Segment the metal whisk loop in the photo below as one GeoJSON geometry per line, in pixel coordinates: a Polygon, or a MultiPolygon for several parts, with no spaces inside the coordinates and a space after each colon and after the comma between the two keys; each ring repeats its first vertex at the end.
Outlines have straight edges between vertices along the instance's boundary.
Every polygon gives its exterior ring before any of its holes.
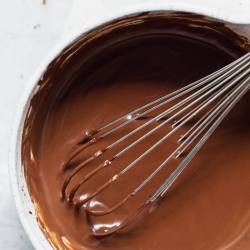
{"type": "Polygon", "coordinates": [[[127,165],[123,166],[121,170],[99,186],[94,192],[90,194],[84,199],[75,204],[79,207],[83,206],[89,216],[101,216],[112,213],[121,207],[140,191],[165,167],[170,160],[181,156],[184,152],[188,151],[179,164],[152,195],[147,199],[135,213],[135,214],[121,222],[118,226],[99,232],[93,228],[93,234],[97,236],[105,236],[116,232],[127,225],[165,194],[177,179],[227,115],[249,89],[250,87],[250,52],[219,70],[199,80],[136,109],[85,135],[82,142],[72,154],[69,159],[65,164],[64,168],[69,174],[62,186],[62,197],[68,201],[73,202],[76,194],[80,187],[91,179],[100,171],[112,165],[113,162],[125,153],[167,124],[174,121],[171,130],[127,165]],[[136,166],[142,160],[177,131],[198,115],[202,115],[197,120],[179,139],[179,146],[172,152],[136,187],[128,194],[109,208],[97,211],[88,208],[85,204],[100,194],[136,166]],[[159,113],[151,117],[146,122],[125,134],[107,146],[98,150],[92,155],[84,161],[77,165],[72,169],[68,167],[78,154],[79,154],[86,148],[106,137],[137,119],[157,110],[160,110],[159,113]],[[154,123],[157,122],[155,126],[138,138],[133,140],[130,144],[120,149],[112,155],[110,159],[107,158],[100,163],[90,172],[77,183],[69,188],[72,179],[87,165],[101,156],[105,157],[105,152],[115,147],[136,133],[154,123]],[[173,105],[165,109],[159,109],[173,101],[173,105]]]}

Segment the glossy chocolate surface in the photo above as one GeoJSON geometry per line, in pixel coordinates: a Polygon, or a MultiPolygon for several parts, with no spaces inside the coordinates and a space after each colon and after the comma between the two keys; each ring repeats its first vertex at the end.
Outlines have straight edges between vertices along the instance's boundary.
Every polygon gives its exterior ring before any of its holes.
{"type": "MultiPolygon", "coordinates": [[[[64,181],[71,172],[61,169],[84,132],[94,129],[118,116],[217,70],[245,53],[248,48],[247,42],[220,23],[197,15],[181,13],[162,13],[146,13],[118,20],[98,28],[78,39],[61,53],[49,66],[39,83],[39,88],[31,101],[24,125],[22,145],[22,160],[30,194],[35,205],[38,220],[46,236],[55,249],[139,250],[201,250],[246,250],[250,248],[250,118],[249,114],[250,94],[246,95],[221,125],[191,163],[176,184],[167,194],[157,209],[130,227],[111,237],[99,239],[92,236],[84,212],[77,209],[61,198],[61,190],[64,181]]],[[[129,192],[172,150],[177,146],[178,134],[171,138],[148,157],[133,171],[93,201],[96,206],[109,206],[129,192]]],[[[138,153],[163,136],[168,127],[159,131],[155,136],[144,142],[132,152],[79,189],[74,198],[75,202],[81,200],[83,195],[90,193],[108,178],[135,158],[138,153]]],[[[94,222],[97,226],[103,223],[115,223],[135,209],[166,178],[170,169],[176,166],[174,159],[168,168],[157,175],[153,182],[119,212],[110,215],[106,218],[99,218],[94,222]]],[[[110,143],[112,138],[93,145],[89,151],[85,151],[77,157],[76,162],[81,162],[91,153],[110,143]]],[[[97,165],[93,164],[79,172],[69,185],[74,185],[97,165]]],[[[131,127],[136,126],[144,121],[136,120],[131,127]]],[[[185,126],[180,133],[186,130],[185,126]]]]}

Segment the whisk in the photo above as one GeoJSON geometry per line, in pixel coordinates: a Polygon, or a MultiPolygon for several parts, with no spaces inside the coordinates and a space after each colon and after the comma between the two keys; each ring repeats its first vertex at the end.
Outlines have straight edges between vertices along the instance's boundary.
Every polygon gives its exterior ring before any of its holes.
{"type": "Polygon", "coordinates": [[[91,228],[94,236],[105,236],[113,234],[131,223],[136,217],[144,212],[162,198],[188,165],[222,121],[250,88],[250,54],[249,52],[223,68],[201,79],[183,87],[169,94],[163,96],[147,104],[117,118],[99,128],[86,132],[79,143],[63,167],[64,172],[68,174],[62,186],[61,194],[63,199],[68,202],[72,203],[77,192],[81,187],[91,179],[100,171],[112,165],[113,162],[148,137],[167,124],[171,124],[171,130],[166,133],[156,142],[151,145],[142,153],[131,162],[123,167],[121,170],[99,186],[94,192],[79,201],[76,205],[79,207],[84,208],[88,216],[103,216],[114,212],[135,196],[139,192],[155,177],[157,173],[167,166],[170,160],[176,158],[180,158],[180,161],[175,168],[158,187],[133,214],[113,227],[100,231],[91,228]],[[137,164],[171,136],[173,134],[194,118],[198,117],[192,125],[179,138],[178,145],[143,181],[128,194],[111,207],[96,211],[88,209],[87,203],[103,192],[121,177],[130,171],[137,164]],[[151,112],[156,113],[139,126],[130,130],[124,135],[107,146],[98,150],[83,161],[72,167],[72,162],[87,148],[106,138],[136,120],[146,116],[151,112]],[[123,147],[110,158],[104,160],[75,184],[71,185],[72,179],[87,165],[96,161],[101,156],[105,158],[105,153],[121,144],[125,140],[152,124],[157,124],[138,138],[134,140],[130,144],[123,147]],[[163,107],[167,104],[171,105],[166,108],[163,107]],[[182,154],[187,150],[187,154],[182,154]]]}

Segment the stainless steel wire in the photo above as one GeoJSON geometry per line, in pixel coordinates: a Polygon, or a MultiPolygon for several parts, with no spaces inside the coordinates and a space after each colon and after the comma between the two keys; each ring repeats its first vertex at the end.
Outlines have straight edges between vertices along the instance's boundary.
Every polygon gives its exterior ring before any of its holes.
{"type": "Polygon", "coordinates": [[[122,206],[146,186],[167,164],[172,158],[180,158],[187,149],[188,152],[181,160],[179,164],[159,186],[138,209],[134,215],[126,219],[117,226],[100,232],[93,230],[93,234],[97,236],[104,236],[112,234],[129,224],[136,217],[150,206],[162,198],[192,160],[223,120],[242,97],[250,89],[250,53],[248,53],[219,70],[201,79],[162,97],[157,99],[129,112],[106,124],[97,129],[87,132],[80,141],[80,143],[70,156],[64,165],[64,171],[69,173],[62,186],[62,198],[69,202],[73,202],[75,195],[81,186],[94,177],[100,171],[111,165],[114,161],[133,148],[138,144],[167,124],[172,123],[172,129],[127,165],[119,172],[100,185],[96,190],[78,203],[78,207],[84,207],[89,216],[102,216],[113,212],[122,206]],[[118,181],[121,176],[126,174],[148,155],[177,131],[199,114],[200,116],[197,120],[179,139],[179,146],[161,162],[150,175],[147,176],[133,191],[109,208],[97,211],[89,210],[86,204],[114,183],[118,181]],[[82,162],[78,163],[72,170],[71,165],[79,154],[83,152],[86,148],[109,136],[120,129],[140,118],[145,116],[153,111],[157,114],[152,116],[144,123],[138,127],[130,131],[107,146],[98,150],[92,155],[82,162]],[[158,122],[156,126],[137,138],[110,157],[106,159],[76,184],[69,188],[72,179],[87,165],[91,162],[95,162],[100,156],[105,156],[105,152],[116,147],[136,133],[150,127],[154,122],[158,122]],[[167,103],[169,106],[164,108],[167,103]]]}

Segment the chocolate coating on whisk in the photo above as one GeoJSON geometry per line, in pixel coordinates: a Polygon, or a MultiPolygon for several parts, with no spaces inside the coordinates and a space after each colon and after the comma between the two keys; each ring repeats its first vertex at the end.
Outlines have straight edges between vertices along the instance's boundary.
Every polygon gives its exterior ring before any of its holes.
{"type": "MultiPolygon", "coordinates": [[[[249,122],[249,94],[243,99],[204,148],[190,168],[181,179],[172,189],[155,212],[142,218],[136,211],[169,172],[164,170],[135,200],[131,192],[152,170],[162,159],[178,145],[179,136],[184,135],[189,125],[179,134],[172,138],[138,166],[135,171],[113,180],[111,189],[108,182],[106,191],[98,196],[92,197],[93,193],[131,162],[141,151],[162,137],[170,128],[163,128],[152,138],[146,141],[130,153],[114,159],[114,151],[106,147],[121,137],[120,130],[103,139],[96,129],[142,105],[204,76],[218,69],[244,54],[248,47],[246,40],[231,31],[222,24],[197,15],[181,13],[159,13],[145,13],[112,22],[101,27],[78,39],[61,53],[49,66],[40,82],[38,91],[31,101],[30,110],[25,121],[22,145],[22,160],[30,193],[37,207],[37,216],[48,238],[56,248],[77,249],[141,249],[145,250],[160,249],[190,250],[197,249],[211,250],[228,246],[237,239],[238,248],[244,250],[249,248],[250,240],[246,236],[249,231],[249,210],[250,183],[246,176],[250,175],[248,154],[250,143],[249,122]],[[133,224],[132,228],[125,228],[113,237],[105,240],[93,239],[89,227],[98,235],[107,230],[119,228],[123,219],[141,220],[139,224],[133,224]],[[125,200],[127,205],[123,207],[125,200]]],[[[136,119],[124,133],[147,122],[151,118],[146,116],[141,119],[136,119]]],[[[124,117],[124,121],[138,118],[136,112],[128,117],[124,117]]],[[[168,114],[155,122],[160,124],[169,119],[168,114]]],[[[175,168],[177,160],[171,160],[170,169],[175,168]]]]}

